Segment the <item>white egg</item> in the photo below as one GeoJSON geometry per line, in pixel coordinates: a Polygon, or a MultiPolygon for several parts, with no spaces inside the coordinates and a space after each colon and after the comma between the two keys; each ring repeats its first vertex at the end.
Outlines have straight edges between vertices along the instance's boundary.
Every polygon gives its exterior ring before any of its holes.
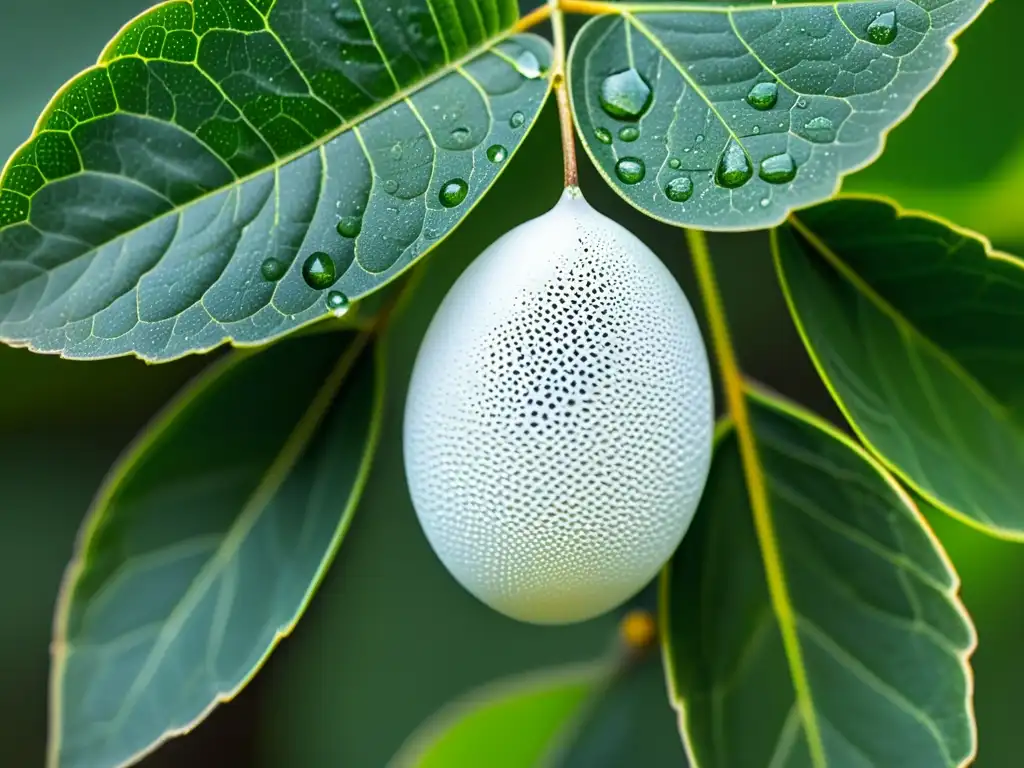
{"type": "Polygon", "coordinates": [[[674,278],[650,249],[623,227],[592,209],[576,189],[569,189],[551,211],[512,230],[489,247],[459,278],[437,311],[419,351],[408,395],[404,427],[405,466],[413,503],[428,540],[445,566],[466,589],[496,610],[522,621],[553,624],[585,620],[615,608],[645,587],[677,548],[693,517],[709,472],[713,427],[713,397],[706,350],[691,307],[674,278]]]}

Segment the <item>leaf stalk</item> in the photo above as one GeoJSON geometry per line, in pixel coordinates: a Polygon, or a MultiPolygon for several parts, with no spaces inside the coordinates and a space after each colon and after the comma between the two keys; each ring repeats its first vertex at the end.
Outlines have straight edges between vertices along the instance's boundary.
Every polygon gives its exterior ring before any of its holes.
{"type": "Polygon", "coordinates": [[[706,235],[702,230],[687,229],[686,236],[704,304],[728,410],[733,421],[756,532],[763,560],[769,595],[779,628],[813,766],[821,768],[827,765],[823,742],[810,694],[810,688],[797,627],[797,619],[788,588],[769,503],[766,481],[757,453],[756,443],[748,409],[744,382],[731,339],[723,302],[718,287],[706,235]]]}
{"type": "Polygon", "coordinates": [[[578,187],[578,171],[574,127],[565,74],[566,58],[566,39],[564,17],[559,0],[549,0],[548,4],[551,20],[554,46],[553,69],[551,74],[552,85],[555,90],[561,133],[564,171],[564,184],[566,188],[578,187]]]}

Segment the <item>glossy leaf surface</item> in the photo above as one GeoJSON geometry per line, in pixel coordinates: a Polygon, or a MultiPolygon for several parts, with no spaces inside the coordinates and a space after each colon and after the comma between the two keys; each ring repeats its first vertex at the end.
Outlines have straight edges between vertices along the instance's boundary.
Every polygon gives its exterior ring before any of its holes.
{"type": "Polygon", "coordinates": [[[329,314],[328,288],[355,301],[390,280],[450,232],[486,191],[518,146],[547,96],[550,45],[534,35],[510,35],[519,12],[514,0],[404,0],[390,4],[357,0],[227,0],[220,2],[171,0],[139,16],[108,45],[97,65],[67,84],[42,115],[32,138],[11,158],[0,180],[0,340],[78,359],[133,354],[159,362],[223,343],[259,344],[329,314]],[[331,264],[318,282],[303,280],[306,260],[320,252],[331,264]],[[497,145],[505,149],[496,163],[487,152],[497,145]]]}
{"type": "Polygon", "coordinates": [[[415,733],[390,764],[394,768],[476,768],[485,765],[491,768],[520,768],[538,765],[562,733],[580,714],[588,698],[593,695],[609,672],[605,665],[594,664],[528,675],[475,691],[464,699],[443,709],[415,733]]]}
{"type": "Polygon", "coordinates": [[[735,432],[729,425],[721,429],[708,486],[695,522],[663,577],[662,609],[667,675],[693,765],[708,768],[895,766],[930,768],[965,765],[975,751],[971,673],[966,661],[975,643],[974,630],[956,595],[958,580],[939,545],[910,500],[878,464],[851,441],[809,415],[760,395],[748,397],[759,479],[766,490],[771,539],[763,541],[755,525],[735,432]],[[767,569],[776,569],[787,587],[784,603],[773,607],[766,580],[767,569]],[[795,636],[795,648],[784,646],[783,631],[795,636]]]}
{"type": "Polygon", "coordinates": [[[798,213],[774,235],[777,267],[795,319],[817,366],[854,429],[883,461],[931,502],[997,534],[1017,538],[1024,536],[1024,261],[993,251],[976,235],[931,218],[902,213],[884,201],[849,197],[798,213]]]}
{"type": "Polygon", "coordinates": [[[118,464],[89,515],[58,606],[52,684],[50,765],[71,768],[124,765],[197,722],[220,700],[231,698],[255,673],[280,638],[294,627],[347,529],[368,473],[380,425],[381,374],[364,334],[326,333],[306,335],[280,342],[259,353],[238,353],[215,365],[173,403],[118,464]]]}
{"type": "Polygon", "coordinates": [[[591,20],[576,37],[571,53],[569,77],[573,106],[581,138],[596,165],[615,190],[643,212],[669,223],[713,230],[758,229],[780,224],[791,210],[830,198],[838,189],[842,176],[872,162],[882,149],[885,134],[905,116],[945,69],[955,52],[951,41],[982,9],[988,0],[857,0],[827,2],[792,3],[720,2],[621,3],[619,12],[591,20]]]}

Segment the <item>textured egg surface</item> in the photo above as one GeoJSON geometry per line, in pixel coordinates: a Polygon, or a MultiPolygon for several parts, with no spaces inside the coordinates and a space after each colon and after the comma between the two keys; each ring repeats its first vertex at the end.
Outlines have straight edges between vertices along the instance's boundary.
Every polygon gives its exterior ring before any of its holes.
{"type": "Polygon", "coordinates": [[[418,354],[409,391],[404,424],[404,447],[407,478],[416,512],[433,549],[458,581],[485,603],[516,619],[538,623],[565,623],[586,619],[613,609],[645,586],[676,549],[692,518],[709,472],[713,427],[713,401],[706,351],[693,312],[677,283],[658,258],[628,230],[592,209],[576,190],[569,190],[551,211],[512,230],[489,247],[459,278],[437,311],[418,354]]]}

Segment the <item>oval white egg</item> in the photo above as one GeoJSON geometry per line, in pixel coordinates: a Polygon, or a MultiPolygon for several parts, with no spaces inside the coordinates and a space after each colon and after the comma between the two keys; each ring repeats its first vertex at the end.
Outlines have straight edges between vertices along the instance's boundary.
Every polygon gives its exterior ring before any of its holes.
{"type": "Polygon", "coordinates": [[[551,211],[512,230],[489,247],[459,278],[437,311],[420,348],[408,394],[404,427],[405,466],[413,504],[431,546],[454,577],[482,601],[512,618],[535,623],[567,623],[591,618],[618,606],[645,586],[677,548],[693,517],[709,472],[713,427],[713,397],[706,350],[691,307],[670,272],[638,238],[589,206],[577,190],[569,190],[551,211]]]}

